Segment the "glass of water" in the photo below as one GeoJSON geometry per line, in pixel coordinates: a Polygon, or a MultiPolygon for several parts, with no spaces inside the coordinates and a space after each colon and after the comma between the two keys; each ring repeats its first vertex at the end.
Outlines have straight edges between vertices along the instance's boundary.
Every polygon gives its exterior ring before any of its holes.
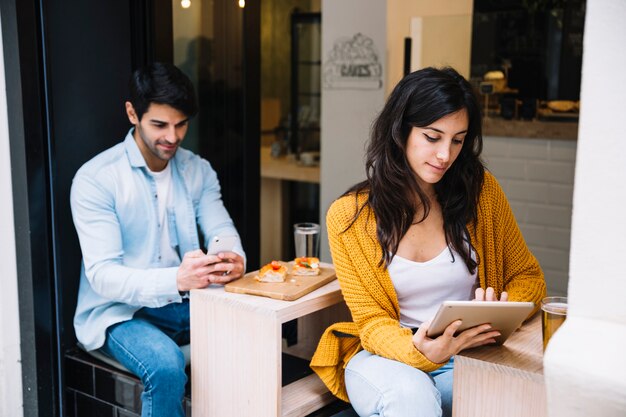
{"type": "Polygon", "coordinates": [[[298,257],[319,257],[320,231],[320,225],[315,223],[295,223],[294,228],[295,256],[298,257]]]}

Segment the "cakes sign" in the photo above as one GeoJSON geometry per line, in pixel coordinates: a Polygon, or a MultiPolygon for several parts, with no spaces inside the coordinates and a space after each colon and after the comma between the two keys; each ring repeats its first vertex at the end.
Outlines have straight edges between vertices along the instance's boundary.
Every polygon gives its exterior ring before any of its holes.
{"type": "Polygon", "coordinates": [[[323,88],[330,89],[369,90],[382,89],[382,68],[377,50],[372,39],[358,32],[350,38],[341,38],[335,41],[324,64],[323,73],[323,88]]]}

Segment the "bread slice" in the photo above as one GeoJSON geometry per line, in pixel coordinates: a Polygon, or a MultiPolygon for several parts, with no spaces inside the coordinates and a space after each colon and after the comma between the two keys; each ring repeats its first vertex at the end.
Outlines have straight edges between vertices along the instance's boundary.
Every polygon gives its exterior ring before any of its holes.
{"type": "Polygon", "coordinates": [[[306,276],[309,275],[320,275],[320,268],[319,266],[320,262],[318,258],[314,257],[298,257],[300,258],[295,258],[294,262],[293,271],[294,275],[306,276]]]}
{"type": "Polygon", "coordinates": [[[256,280],[260,282],[270,282],[274,283],[279,282],[284,282],[287,274],[287,267],[278,261],[273,261],[263,266],[255,277],[256,280]]]}

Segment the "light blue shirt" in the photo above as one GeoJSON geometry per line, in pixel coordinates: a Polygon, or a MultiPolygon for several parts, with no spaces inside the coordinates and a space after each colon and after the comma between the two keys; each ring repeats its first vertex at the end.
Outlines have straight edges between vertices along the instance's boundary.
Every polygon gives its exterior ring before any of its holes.
{"type": "MultiPolygon", "coordinates": [[[[178,267],[160,267],[160,236],[156,184],[133,137],[131,129],[123,142],[101,153],[83,165],[73,179],[70,199],[73,218],[79,239],[83,258],[81,268],[78,302],[74,318],[74,326],[79,343],[87,350],[93,350],[103,346],[105,339],[105,330],[111,325],[131,319],[134,313],[142,307],[159,307],[182,300],[177,288],[176,277],[178,267]]],[[[200,248],[199,232],[207,243],[216,235],[238,235],[233,223],[221,200],[220,186],[215,172],[207,161],[187,150],[179,148],[170,162],[172,168],[171,203],[166,212],[170,243],[182,257],[186,253],[200,248]]],[[[240,241],[234,251],[245,256],[240,241]]]]}

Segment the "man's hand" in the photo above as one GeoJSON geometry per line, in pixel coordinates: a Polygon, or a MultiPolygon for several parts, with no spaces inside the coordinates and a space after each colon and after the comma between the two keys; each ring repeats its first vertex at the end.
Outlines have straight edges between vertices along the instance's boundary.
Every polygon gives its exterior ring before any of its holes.
{"type": "Polygon", "coordinates": [[[244,272],[244,261],[243,257],[233,252],[221,252],[217,254],[218,262],[212,265],[212,271],[209,276],[210,283],[221,284],[225,284],[243,276],[244,272]]]}
{"type": "Polygon", "coordinates": [[[193,289],[206,288],[211,282],[211,275],[214,269],[213,265],[220,260],[216,255],[206,255],[201,249],[185,253],[177,273],[177,286],[179,291],[188,291],[193,289]]]}
{"type": "Polygon", "coordinates": [[[431,321],[423,323],[419,328],[413,337],[413,344],[422,354],[432,362],[437,363],[447,362],[450,358],[465,349],[495,343],[495,338],[499,336],[499,332],[492,329],[491,325],[485,324],[468,329],[455,336],[454,335],[462,323],[459,319],[448,326],[443,334],[434,339],[429,338],[426,334],[431,321]]]}
{"type": "Polygon", "coordinates": [[[243,257],[233,252],[221,252],[216,255],[208,255],[199,249],[185,254],[177,273],[177,285],[179,291],[188,291],[192,289],[204,288],[213,283],[220,284],[224,284],[241,277],[244,272],[243,257]]]}

